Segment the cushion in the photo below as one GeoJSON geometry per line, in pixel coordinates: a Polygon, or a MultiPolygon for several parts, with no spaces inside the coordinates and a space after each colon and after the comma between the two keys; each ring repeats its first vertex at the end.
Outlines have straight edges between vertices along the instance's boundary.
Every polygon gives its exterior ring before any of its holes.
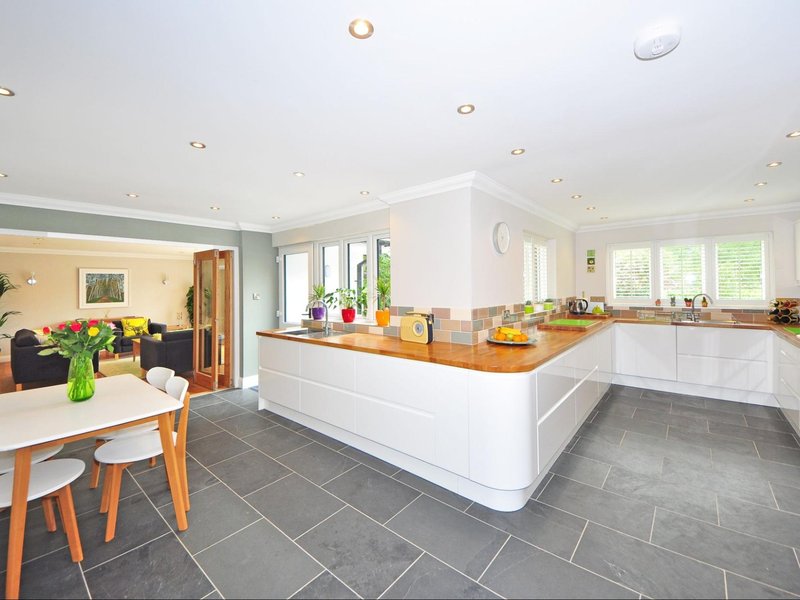
{"type": "Polygon", "coordinates": [[[154,333],[153,335],[152,333],[152,338],[156,340],[161,340],[162,338],[162,334],[160,333],[154,333]]]}
{"type": "Polygon", "coordinates": [[[14,338],[15,344],[19,347],[27,347],[40,345],[35,333],[31,330],[27,329],[21,329],[16,332],[14,338]]]}
{"type": "Polygon", "coordinates": [[[48,341],[48,335],[44,334],[44,333],[43,329],[33,329],[35,330],[31,330],[35,333],[38,341],[38,345],[43,345],[47,343],[48,341]]]}
{"type": "Polygon", "coordinates": [[[149,333],[148,328],[148,318],[124,318],[121,320],[124,337],[131,337],[145,335],[149,333]]]}

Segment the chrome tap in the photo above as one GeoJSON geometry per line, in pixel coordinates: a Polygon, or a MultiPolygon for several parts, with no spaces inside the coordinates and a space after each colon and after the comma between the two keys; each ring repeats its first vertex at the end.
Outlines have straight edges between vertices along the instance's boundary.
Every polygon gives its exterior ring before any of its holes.
{"type": "Polygon", "coordinates": [[[324,301],[320,300],[319,301],[325,309],[325,321],[323,331],[325,336],[330,335],[331,331],[329,321],[328,312],[328,306],[324,301]]]}
{"type": "Polygon", "coordinates": [[[693,297],[691,305],[691,312],[689,316],[689,320],[693,322],[699,322],[699,315],[694,311],[696,310],[695,305],[696,299],[699,297],[703,297],[708,298],[709,304],[713,304],[713,299],[707,294],[703,293],[699,293],[693,297]]]}

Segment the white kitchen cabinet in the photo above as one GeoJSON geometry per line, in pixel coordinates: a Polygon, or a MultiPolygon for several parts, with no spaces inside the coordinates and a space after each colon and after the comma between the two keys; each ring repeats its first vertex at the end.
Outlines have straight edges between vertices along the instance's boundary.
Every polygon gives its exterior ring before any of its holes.
{"type": "Polygon", "coordinates": [[[598,383],[598,398],[601,398],[608,390],[612,382],[614,373],[613,338],[613,329],[609,328],[595,335],[598,355],[598,371],[597,375],[598,383]]]}
{"type": "Polygon", "coordinates": [[[538,423],[538,465],[539,473],[543,471],[568,439],[576,425],[575,392],[573,391],[562,398],[538,423]]]}
{"type": "Polygon", "coordinates": [[[600,397],[598,381],[598,369],[594,368],[578,386],[574,392],[576,413],[576,423],[582,423],[597,403],[600,397]]]}
{"type": "Polygon", "coordinates": [[[681,382],[756,392],[769,393],[773,392],[772,359],[772,331],[692,327],[677,327],[677,380],[681,382]]]}
{"type": "Polygon", "coordinates": [[[271,371],[263,368],[259,368],[259,397],[271,403],[276,403],[296,411],[300,411],[300,380],[294,377],[271,371]]]}
{"type": "Polygon", "coordinates": [[[537,390],[536,394],[538,409],[537,415],[539,420],[547,413],[564,397],[574,388],[576,382],[575,369],[572,354],[576,349],[571,349],[537,369],[537,390]]]}
{"type": "Polygon", "coordinates": [[[775,394],[779,405],[787,419],[798,432],[800,432],[800,349],[786,341],[776,336],[775,342],[777,365],[776,371],[775,394]]]}
{"type": "Polygon", "coordinates": [[[796,279],[799,284],[800,282],[800,220],[795,222],[794,232],[795,234],[795,259],[796,279]]]}
{"type": "Polygon", "coordinates": [[[617,323],[614,327],[614,363],[616,373],[640,377],[675,381],[677,377],[676,326],[670,325],[657,325],[617,323]]]}

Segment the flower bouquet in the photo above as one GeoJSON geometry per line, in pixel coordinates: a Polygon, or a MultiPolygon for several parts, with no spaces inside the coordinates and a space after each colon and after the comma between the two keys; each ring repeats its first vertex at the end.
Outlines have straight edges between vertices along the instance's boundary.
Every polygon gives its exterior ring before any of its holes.
{"type": "Polygon", "coordinates": [[[52,346],[40,351],[39,355],[45,356],[57,353],[70,360],[67,384],[67,395],[70,400],[77,402],[91,398],[95,390],[95,383],[92,359],[94,354],[102,349],[113,351],[114,334],[111,326],[104,322],[96,320],[87,321],[81,320],[63,322],[53,329],[45,327],[43,331],[52,346]]]}

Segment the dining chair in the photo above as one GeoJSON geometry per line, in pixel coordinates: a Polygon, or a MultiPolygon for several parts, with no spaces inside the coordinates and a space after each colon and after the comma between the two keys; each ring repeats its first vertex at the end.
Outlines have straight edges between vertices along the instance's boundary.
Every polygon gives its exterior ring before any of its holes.
{"type": "MultiPolygon", "coordinates": [[[[95,449],[109,441],[126,437],[157,429],[156,423],[148,423],[127,428],[99,437],[95,439],[95,449]]],[[[167,381],[175,375],[174,370],[163,367],[153,367],[147,371],[146,379],[149,384],[164,392],[167,381]]],[[[90,488],[94,489],[99,485],[100,469],[100,464],[94,459],[92,466],[90,482],[90,488]]],[[[155,457],[150,462],[151,467],[155,466],[155,457]]]]}
{"type": "MultiPolygon", "coordinates": [[[[70,484],[82,474],[85,468],[84,462],[78,459],[66,458],[35,463],[31,466],[28,496],[28,501],[42,498],[43,510],[47,530],[53,533],[57,530],[52,500],[56,501],[67,538],[73,563],[83,561],[83,556],[70,484]]],[[[11,507],[14,475],[13,470],[0,476],[0,508],[11,507]]]]}
{"type": "MultiPolygon", "coordinates": [[[[54,456],[64,448],[63,444],[32,451],[31,464],[35,464],[49,459],[54,456]]],[[[15,459],[16,451],[4,451],[0,453],[0,475],[13,471],[15,467],[15,459]]]]}
{"type": "MultiPolygon", "coordinates": [[[[119,438],[108,442],[96,449],[94,457],[97,462],[106,465],[106,472],[101,500],[100,513],[107,513],[107,523],[105,541],[109,542],[114,538],[115,532],[122,475],[125,469],[135,462],[157,457],[163,453],[161,438],[159,431],[147,431],[138,435],[119,438]]],[[[165,388],[167,393],[183,404],[177,432],[172,432],[178,465],[179,476],[182,483],[184,502],[189,511],[188,482],[186,467],[186,440],[189,416],[190,395],[188,391],[188,380],[177,376],[167,381],[165,388]]]]}

